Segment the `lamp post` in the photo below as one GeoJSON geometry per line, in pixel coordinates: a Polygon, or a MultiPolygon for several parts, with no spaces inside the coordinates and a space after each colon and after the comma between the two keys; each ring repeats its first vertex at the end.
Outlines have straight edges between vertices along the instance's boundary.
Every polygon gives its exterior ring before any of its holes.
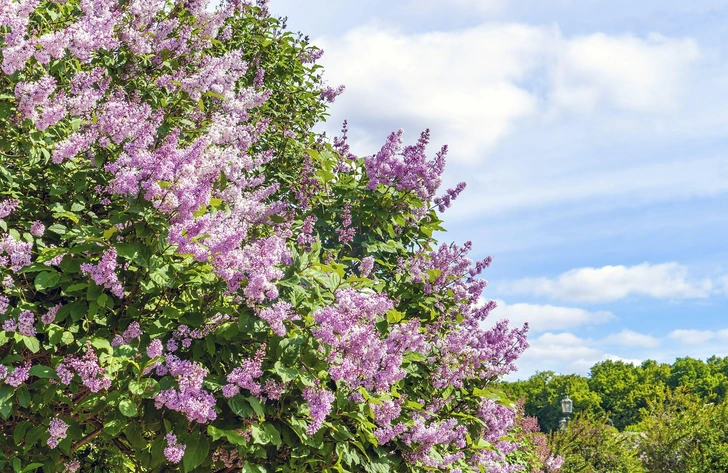
{"type": "Polygon", "coordinates": [[[568,424],[569,418],[573,411],[573,402],[567,395],[560,401],[562,412],[564,416],[559,423],[560,430],[565,430],[568,424]]]}

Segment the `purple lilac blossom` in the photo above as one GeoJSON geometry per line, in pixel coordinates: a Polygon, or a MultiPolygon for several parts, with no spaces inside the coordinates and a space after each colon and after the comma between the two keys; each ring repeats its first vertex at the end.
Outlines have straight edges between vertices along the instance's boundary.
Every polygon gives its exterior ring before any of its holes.
{"type": "Polygon", "coordinates": [[[80,462],[77,458],[73,460],[65,463],[64,465],[64,469],[63,473],[75,473],[79,470],[80,466],[80,462]]]}
{"type": "Polygon", "coordinates": [[[263,358],[265,354],[265,344],[258,349],[254,358],[243,361],[240,366],[233,369],[227,377],[228,384],[223,387],[223,395],[228,398],[233,396],[238,393],[240,389],[247,389],[253,396],[260,397],[263,388],[258,380],[263,374],[262,367],[263,358]]]}
{"type": "Polygon", "coordinates": [[[165,437],[167,442],[167,446],[164,450],[164,454],[168,461],[175,464],[181,461],[185,451],[186,445],[177,443],[177,439],[176,435],[172,433],[168,433],[165,437]]]}
{"type": "Polygon", "coordinates": [[[163,347],[162,343],[160,339],[153,339],[150,343],[146,350],[147,356],[150,358],[156,358],[162,356],[163,351],[163,347]]]}
{"type": "Polygon", "coordinates": [[[7,384],[17,388],[23,383],[29,379],[29,373],[31,366],[31,362],[27,360],[21,365],[16,367],[13,372],[8,375],[5,380],[7,384]]]}
{"type": "Polygon", "coordinates": [[[74,374],[78,374],[82,381],[83,385],[87,387],[91,392],[97,392],[103,389],[108,389],[111,385],[111,379],[106,376],[106,370],[98,364],[98,358],[90,344],[87,344],[87,351],[82,357],[72,356],[68,356],[60,363],[56,369],[57,374],[63,384],[69,384],[73,378],[74,374]]]}
{"type": "Polygon", "coordinates": [[[25,310],[18,317],[17,331],[20,334],[27,337],[33,337],[36,335],[35,322],[35,315],[30,311],[25,310]]]}
{"type": "Polygon", "coordinates": [[[302,395],[307,402],[309,409],[310,415],[313,420],[308,426],[306,432],[309,435],[313,435],[321,428],[324,421],[332,409],[332,404],[334,400],[334,393],[322,388],[316,389],[310,386],[305,388],[302,395]]]}
{"type": "Polygon", "coordinates": [[[89,275],[97,285],[102,286],[108,289],[115,295],[120,298],[124,296],[124,291],[123,286],[119,280],[116,273],[117,263],[117,251],[113,247],[104,252],[98,264],[94,265],[89,263],[85,263],[80,266],[81,272],[85,275],[89,275]]]}
{"type": "Polygon", "coordinates": [[[214,409],[215,399],[211,394],[202,388],[203,381],[208,371],[198,363],[183,360],[172,354],[167,354],[165,362],[165,367],[170,375],[177,378],[178,389],[163,390],[154,396],[155,406],[158,410],[165,407],[185,414],[190,422],[206,423],[215,419],[217,415],[214,409]]]}
{"type": "Polygon", "coordinates": [[[6,199],[0,202],[0,219],[3,219],[12,213],[17,207],[20,201],[16,199],[6,199]]]}
{"type": "Polygon", "coordinates": [[[360,267],[360,277],[368,277],[373,269],[374,263],[374,257],[369,256],[362,259],[360,267]]]}
{"type": "Polygon", "coordinates": [[[0,295],[0,314],[5,314],[8,308],[9,304],[9,299],[8,297],[4,295],[0,295]]]}
{"type": "Polygon", "coordinates": [[[59,440],[65,439],[67,435],[68,424],[62,420],[57,418],[51,420],[49,427],[49,432],[50,436],[47,441],[47,445],[51,448],[55,448],[58,446],[59,440]]]}
{"type": "Polygon", "coordinates": [[[0,255],[3,251],[10,257],[10,267],[13,272],[17,272],[24,267],[31,264],[31,257],[32,243],[17,240],[11,235],[5,235],[0,241],[0,255]]]}
{"type": "Polygon", "coordinates": [[[351,227],[352,223],[351,216],[350,203],[347,201],[344,206],[344,209],[341,215],[341,227],[336,229],[341,244],[345,245],[352,242],[354,237],[356,233],[354,228],[351,227]]]}
{"type": "Polygon", "coordinates": [[[281,337],[285,336],[287,331],[284,323],[285,321],[300,320],[300,316],[293,310],[293,306],[287,302],[281,301],[268,308],[262,309],[257,316],[266,321],[270,326],[272,331],[281,337]]]}
{"type": "Polygon", "coordinates": [[[63,305],[59,303],[49,309],[47,313],[41,317],[41,322],[45,324],[49,324],[54,322],[58,312],[62,306],[63,305]]]}

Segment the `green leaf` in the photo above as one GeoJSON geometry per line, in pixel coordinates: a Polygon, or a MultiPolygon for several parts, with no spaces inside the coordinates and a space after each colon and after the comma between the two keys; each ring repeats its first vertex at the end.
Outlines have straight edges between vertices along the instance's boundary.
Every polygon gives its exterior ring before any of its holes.
{"type": "Polygon", "coordinates": [[[54,233],[61,235],[65,235],[67,232],[67,228],[64,226],[60,224],[56,223],[48,227],[48,230],[54,233]]]}
{"type": "Polygon", "coordinates": [[[260,401],[256,397],[252,396],[248,396],[244,398],[247,400],[254,411],[260,418],[264,418],[265,412],[264,413],[264,408],[260,401]]]}
{"type": "Polygon", "coordinates": [[[32,377],[33,376],[44,379],[57,379],[57,375],[55,371],[51,368],[47,366],[39,365],[35,365],[30,368],[29,373],[32,377]]]}
{"type": "Polygon", "coordinates": [[[26,346],[31,352],[36,353],[40,350],[40,344],[39,340],[35,337],[27,337],[23,336],[23,341],[26,346]]]}
{"type": "Polygon", "coordinates": [[[22,387],[18,389],[16,395],[19,403],[21,407],[26,408],[30,405],[31,397],[28,389],[26,386],[22,386],[22,387]]]}
{"type": "Polygon", "coordinates": [[[12,399],[14,392],[14,388],[8,385],[4,385],[0,387],[0,415],[3,419],[7,419],[12,411],[13,405],[12,399]]]}
{"type": "Polygon", "coordinates": [[[64,331],[61,337],[61,343],[65,345],[69,345],[74,342],[74,337],[72,333],[69,331],[64,331]]]}
{"type": "Polygon", "coordinates": [[[95,337],[90,340],[91,345],[95,348],[100,349],[106,350],[109,354],[113,354],[113,350],[109,341],[103,338],[95,337]]]}
{"type": "Polygon", "coordinates": [[[255,443],[263,445],[267,444],[271,441],[270,437],[266,431],[260,428],[260,426],[253,424],[251,426],[251,430],[252,438],[255,443]]]}
{"type": "Polygon", "coordinates": [[[136,403],[126,397],[119,402],[119,410],[124,416],[128,417],[132,417],[137,416],[138,412],[136,403]]]}
{"type": "Polygon", "coordinates": [[[183,467],[185,472],[190,472],[203,463],[209,452],[209,444],[206,436],[198,432],[188,437],[185,441],[187,445],[183,457],[183,467]]]}
{"type": "Polygon", "coordinates": [[[29,472],[34,471],[43,466],[45,465],[42,463],[35,462],[30,464],[26,466],[22,469],[22,473],[26,473],[29,472]]]}
{"type": "Polygon", "coordinates": [[[34,281],[35,289],[38,291],[55,287],[58,283],[60,278],[60,274],[55,271],[45,271],[40,273],[36,276],[34,281]]]}
{"type": "Polygon", "coordinates": [[[269,423],[265,423],[263,427],[264,431],[268,434],[271,443],[277,447],[281,447],[281,439],[279,431],[275,427],[275,426],[269,423]]]}
{"type": "Polygon", "coordinates": [[[283,366],[280,361],[276,361],[273,368],[275,373],[279,375],[284,383],[288,383],[296,379],[300,373],[300,371],[296,369],[283,366]]]}

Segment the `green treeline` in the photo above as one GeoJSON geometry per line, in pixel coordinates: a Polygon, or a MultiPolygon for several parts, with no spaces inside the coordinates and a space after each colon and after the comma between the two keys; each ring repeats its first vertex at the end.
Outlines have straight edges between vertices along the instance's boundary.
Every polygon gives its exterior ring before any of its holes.
{"type": "Polygon", "coordinates": [[[521,456],[530,460],[523,463],[528,472],[591,473],[705,473],[728,472],[728,358],[713,357],[705,361],[686,357],[678,359],[671,365],[648,360],[638,366],[618,361],[604,361],[593,366],[588,376],[558,375],[551,371],[539,372],[527,380],[501,384],[511,399],[522,402],[525,419],[536,418],[541,430],[549,434],[530,434],[531,443],[523,443],[521,456]],[[563,416],[559,402],[566,394],[574,401],[574,414],[565,430],[559,430],[559,422],[563,416]],[[557,468],[549,467],[546,457],[558,459],[557,468]]]}
{"type": "Polygon", "coordinates": [[[557,429],[562,415],[559,401],[567,394],[574,401],[574,413],[588,413],[594,416],[608,416],[616,428],[621,431],[642,421],[649,411],[650,406],[663,397],[666,391],[673,391],[680,387],[705,403],[722,404],[728,392],[728,358],[712,357],[706,361],[686,357],[679,358],[671,365],[648,360],[637,366],[625,362],[608,360],[595,364],[587,377],[576,375],[558,375],[551,371],[538,372],[527,380],[503,383],[503,390],[513,399],[524,399],[524,415],[536,417],[543,431],[551,432],[557,429]]]}

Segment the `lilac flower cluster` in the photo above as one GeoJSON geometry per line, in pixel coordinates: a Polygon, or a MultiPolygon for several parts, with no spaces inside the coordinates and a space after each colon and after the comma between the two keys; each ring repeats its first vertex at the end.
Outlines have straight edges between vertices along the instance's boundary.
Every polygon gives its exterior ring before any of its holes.
{"type": "Polygon", "coordinates": [[[138,322],[135,321],[129,324],[129,325],[122,335],[117,334],[114,338],[111,343],[112,347],[114,347],[126,344],[130,344],[134,340],[139,338],[143,333],[138,322]]]}
{"type": "Polygon", "coordinates": [[[80,468],[80,462],[78,459],[74,459],[64,464],[64,468],[63,473],[76,473],[80,468]]]}
{"type": "Polygon", "coordinates": [[[156,358],[162,356],[163,352],[163,347],[161,339],[155,339],[151,341],[146,350],[147,356],[151,359],[156,358]]]}
{"type": "Polygon", "coordinates": [[[362,386],[370,390],[386,390],[394,383],[405,377],[406,373],[401,367],[403,354],[410,346],[408,342],[394,341],[403,336],[419,336],[410,332],[400,332],[391,340],[381,338],[375,326],[377,319],[393,308],[393,302],[384,295],[360,292],[352,289],[344,289],[336,292],[336,303],[332,306],[326,307],[312,314],[317,325],[311,330],[317,339],[328,346],[330,351],[328,358],[330,375],[334,381],[344,381],[351,390],[362,386]]]}
{"type": "Polygon", "coordinates": [[[313,214],[306,217],[304,221],[297,239],[298,244],[308,251],[309,251],[311,246],[316,240],[316,238],[313,233],[314,229],[314,225],[317,219],[313,214]]]}
{"type": "Polygon", "coordinates": [[[351,216],[350,203],[347,201],[341,214],[341,226],[335,230],[339,237],[339,242],[343,245],[345,245],[352,242],[354,237],[356,233],[355,229],[351,227],[352,223],[351,216]]]}
{"type": "Polygon", "coordinates": [[[175,341],[180,341],[183,348],[190,348],[193,339],[202,339],[212,333],[225,322],[231,320],[231,316],[227,314],[217,313],[206,322],[202,329],[191,329],[186,325],[180,325],[172,333],[173,339],[168,340],[168,351],[172,352],[176,351],[178,347],[175,341]]]}
{"type": "Polygon", "coordinates": [[[435,341],[440,356],[435,365],[435,369],[432,375],[433,379],[433,386],[440,388],[449,386],[462,387],[465,380],[472,379],[491,380],[516,369],[514,362],[528,346],[526,335],[528,328],[527,323],[522,329],[509,329],[508,321],[502,320],[490,329],[468,327],[463,325],[449,333],[442,339],[435,341]]]}
{"type": "Polygon", "coordinates": [[[0,255],[4,252],[8,256],[6,257],[0,256],[0,260],[0,265],[5,266],[9,264],[12,271],[17,272],[21,270],[22,268],[31,264],[31,257],[32,243],[16,240],[12,235],[8,234],[0,238],[0,255]]]}
{"type": "Polygon", "coordinates": [[[434,198],[433,202],[438,208],[441,213],[451,206],[452,203],[466,187],[466,182],[461,182],[454,188],[448,189],[443,196],[434,198]]]}
{"type": "Polygon", "coordinates": [[[95,265],[89,263],[85,263],[80,266],[81,272],[85,275],[89,275],[97,285],[102,286],[108,289],[115,295],[120,298],[124,297],[124,289],[116,274],[117,264],[117,253],[115,248],[112,247],[104,252],[99,262],[95,265]]]}
{"type": "Polygon", "coordinates": [[[66,438],[67,434],[68,424],[62,420],[57,418],[50,420],[49,431],[50,436],[47,441],[47,445],[51,448],[55,448],[58,446],[59,440],[66,438]]]}
{"type": "Polygon", "coordinates": [[[345,89],[345,85],[340,85],[337,87],[325,87],[322,91],[320,95],[322,100],[332,104],[335,101],[337,97],[343,93],[345,89]]]}
{"type": "Polygon", "coordinates": [[[0,295],[0,314],[5,314],[7,311],[9,304],[9,299],[8,297],[4,295],[0,295]]]}
{"type": "Polygon", "coordinates": [[[35,315],[30,311],[22,311],[18,317],[17,322],[13,319],[6,320],[3,324],[3,330],[10,332],[16,331],[21,335],[28,337],[33,337],[36,335],[35,322],[35,315]]]}
{"type": "Polygon", "coordinates": [[[422,133],[416,145],[402,147],[402,139],[403,131],[399,130],[389,136],[385,144],[377,154],[365,159],[365,168],[369,182],[367,188],[374,191],[380,184],[393,187],[399,191],[411,192],[425,202],[429,202],[434,196],[442,181],[442,174],[444,170],[447,147],[445,146],[437,153],[434,161],[429,161],[425,155],[425,150],[429,140],[429,129],[422,133]]]}
{"type": "Polygon", "coordinates": [[[49,309],[47,313],[41,317],[41,319],[42,323],[47,324],[53,323],[55,319],[58,312],[62,306],[63,305],[59,303],[49,309]]]}
{"type": "Polygon", "coordinates": [[[43,236],[45,232],[45,226],[41,221],[35,220],[31,226],[30,231],[31,235],[32,235],[39,238],[43,236]]]}
{"type": "Polygon", "coordinates": [[[186,445],[177,443],[177,436],[173,433],[169,433],[164,437],[167,443],[167,447],[165,447],[163,452],[167,460],[172,463],[179,463],[183,458],[186,445]]]}
{"type": "Polygon", "coordinates": [[[29,379],[29,372],[31,367],[31,363],[28,359],[21,364],[21,365],[16,367],[12,373],[8,374],[5,380],[6,384],[17,388],[18,387],[29,379]]]}
{"type": "Polygon", "coordinates": [[[483,451],[477,456],[476,461],[487,468],[496,466],[506,466],[506,455],[518,448],[518,443],[507,440],[501,440],[514,428],[517,409],[501,405],[491,399],[485,398],[481,398],[481,404],[478,410],[478,416],[482,421],[484,426],[482,438],[494,446],[494,450],[483,451]]]}
{"type": "Polygon", "coordinates": [[[375,420],[378,426],[373,432],[379,443],[379,445],[383,445],[402,434],[407,430],[407,425],[402,422],[392,425],[392,422],[400,416],[402,410],[401,407],[403,399],[397,399],[393,400],[386,400],[375,403],[370,403],[370,407],[373,412],[375,420]]]}
{"type": "Polygon", "coordinates": [[[3,219],[12,213],[17,207],[20,201],[16,199],[6,199],[1,201],[0,202],[0,219],[3,219]]]}
{"type": "MultiPolygon", "coordinates": [[[[168,354],[165,361],[164,371],[177,378],[178,389],[161,390],[154,398],[157,410],[165,407],[183,413],[190,422],[208,423],[218,416],[214,410],[215,398],[201,386],[208,371],[198,363],[180,359],[174,355],[168,354]]],[[[161,369],[157,368],[158,374],[161,369]]]]}
{"type": "Polygon", "coordinates": [[[111,386],[111,379],[106,376],[106,370],[99,365],[97,356],[90,344],[88,344],[86,353],[82,357],[72,356],[68,356],[60,363],[56,369],[56,373],[62,384],[66,385],[70,384],[76,374],[81,378],[82,384],[88,388],[91,392],[98,392],[111,386]]]}
{"type": "Polygon", "coordinates": [[[361,259],[360,270],[360,277],[368,277],[370,274],[374,266],[374,258],[370,256],[361,259]]]}
{"type": "Polygon", "coordinates": [[[332,404],[335,398],[333,393],[323,388],[315,388],[310,386],[305,388],[302,395],[308,406],[310,415],[313,420],[308,426],[306,432],[308,435],[312,435],[318,431],[322,426],[326,418],[332,409],[332,404]]]}
{"type": "Polygon", "coordinates": [[[284,322],[289,321],[300,320],[301,318],[294,310],[292,305],[289,302],[281,301],[268,308],[261,309],[257,316],[266,321],[270,326],[272,331],[277,335],[281,337],[285,336],[287,332],[284,322]]]}
{"type": "Polygon", "coordinates": [[[445,419],[439,422],[434,420],[428,423],[427,416],[419,413],[412,413],[414,423],[410,429],[402,435],[402,440],[405,445],[412,447],[412,450],[404,453],[405,459],[411,463],[419,462],[428,467],[442,469],[458,460],[464,456],[463,452],[445,457],[441,460],[429,454],[431,449],[438,445],[453,445],[458,449],[464,449],[466,445],[467,428],[454,418],[445,419]]]}
{"type": "Polygon", "coordinates": [[[246,389],[254,396],[260,397],[263,389],[262,385],[257,380],[263,375],[262,364],[266,346],[264,344],[256,353],[254,358],[243,361],[240,366],[233,369],[227,377],[228,384],[224,386],[222,391],[224,396],[228,398],[235,396],[241,389],[246,389]]]}

